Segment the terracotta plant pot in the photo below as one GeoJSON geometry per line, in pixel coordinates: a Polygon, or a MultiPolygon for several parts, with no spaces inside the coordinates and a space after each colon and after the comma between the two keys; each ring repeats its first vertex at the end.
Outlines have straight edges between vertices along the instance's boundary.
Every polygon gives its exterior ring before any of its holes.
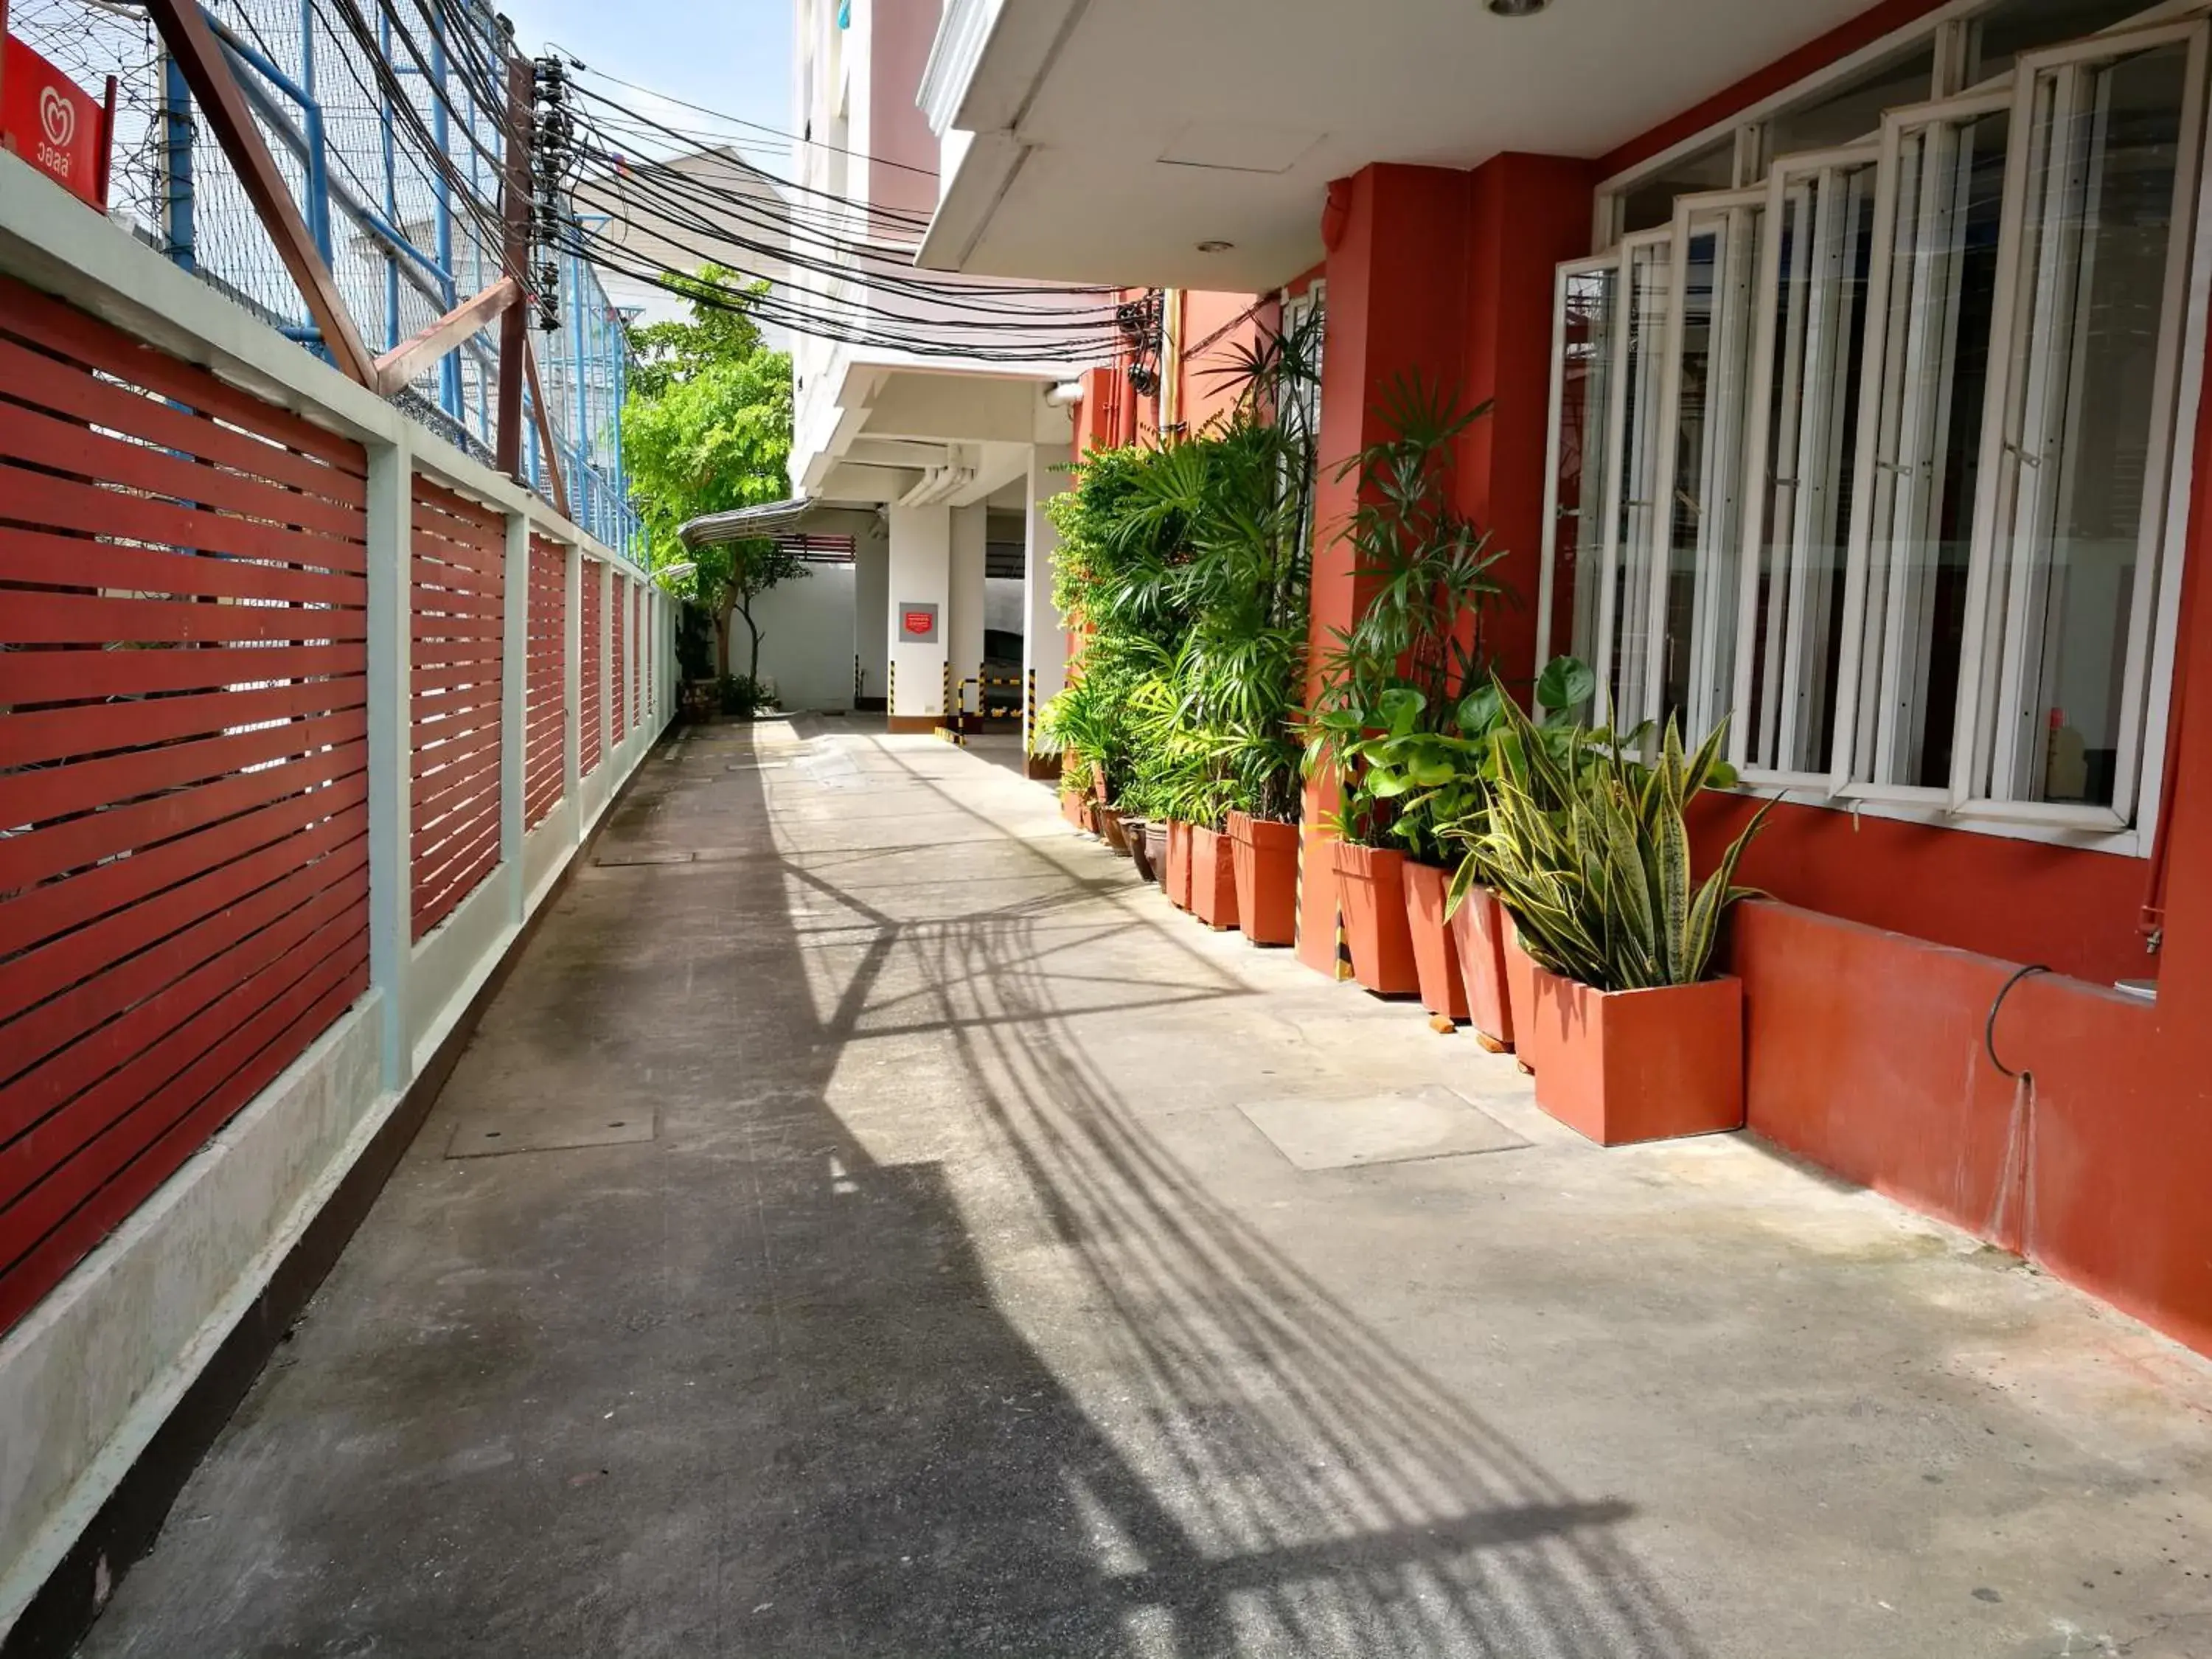
{"type": "Polygon", "coordinates": [[[1514,1031],[1506,981],[1505,942],[1506,917],[1492,890],[1478,885],[1471,888],[1450,922],[1467,998],[1469,1019],[1481,1045],[1493,1052],[1509,1052],[1514,1045],[1514,1031]]]}
{"type": "Polygon", "coordinates": [[[1535,1102],[1545,1112],[1603,1146],[1741,1129],[1745,1121],[1742,984],[1731,975],[1692,985],[1627,992],[1603,992],[1556,975],[1532,962],[1534,1007],[1521,1047],[1536,1048],[1535,1102]]]}
{"type": "Polygon", "coordinates": [[[1190,880],[1192,912],[1203,922],[1219,932],[1238,927],[1238,895],[1234,875],[1233,844],[1227,835],[1200,826],[1191,827],[1190,880]]]}
{"type": "Polygon", "coordinates": [[[1297,824],[1231,813],[1229,821],[1239,923],[1247,939],[1255,945],[1286,946],[1295,943],[1299,833],[1297,824]]]}
{"type": "Polygon", "coordinates": [[[1164,820],[1146,820],[1144,825],[1143,836],[1147,878],[1164,889],[1168,875],[1169,823],[1164,820]]]}
{"type": "Polygon", "coordinates": [[[1105,805],[1109,799],[1107,780],[1102,767],[1093,770],[1091,780],[1091,796],[1100,806],[1105,805]]]}
{"type": "Polygon", "coordinates": [[[1468,1018],[1468,1006],[1458,954],[1444,916],[1449,875],[1444,870],[1408,860],[1402,866],[1408,925],[1422,1003],[1431,1014],[1456,1021],[1468,1018]]]}
{"type": "Polygon", "coordinates": [[[1103,836],[1103,808],[1101,803],[1094,799],[1084,802],[1085,827],[1091,835],[1103,836]]]}
{"type": "Polygon", "coordinates": [[[1332,843],[1332,860],[1338,878],[1340,902],[1356,981],[1366,988],[1381,994],[1408,994],[1419,989],[1405,896],[1404,855],[1394,850],[1370,848],[1338,842],[1332,843]]]}
{"type": "Polygon", "coordinates": [[[1191,875],[1192,825],[1171,819],[1167,825],[1166,892],[1170,901],[1178,909],[1188,910],[1191,904],[1191,875]]]}
{"type": "Polygon", "coordinates": [[[1073,826],[1079,830],[1085,827],[1085,804],[1084,797],[1075,793],[1062,792],[1059,798],[1061,816],[1073,826]]]}
{"type": "Polygon", "coordinates": [[[1113,806],[1102,805],[1097,810],[1100,832],[1108,847],[1118,854],[1127,856],[1129,847],[1123,828],[1123,814],[1113,806]]]}
{"type": "Polygon", "coordinates": [[[1121,826],[1128,852],[1140,877],[1148,883],[1158,879],[1149,849],[1149,826],[1144,819],[1124,816],[1121,826]]]}
{"type": "Polygon", "coordinates": [[[1503,932],[1501,952],[1504,957],[1509,1023],[1514,1033],[1516,1057],[1523,1071],[1534,1073],[1537,1061],[1531,1034],[1535,1004],[1534,977],[1538,966],[1521,947],[1513,918],[1500,904],[1499,912],[1503,932]]]}

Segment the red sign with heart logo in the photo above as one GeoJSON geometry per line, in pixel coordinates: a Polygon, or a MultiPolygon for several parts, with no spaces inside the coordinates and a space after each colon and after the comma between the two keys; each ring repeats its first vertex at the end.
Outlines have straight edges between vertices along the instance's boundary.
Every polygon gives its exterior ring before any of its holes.
{"type": "Polygon", "coordinates": [[[107,184],[106,155],[111,120],[106,110],[49,61],[17,38],[8,35],[0,58],[0,143],[43,172],[89,204],[105,210],[107,184]]]}

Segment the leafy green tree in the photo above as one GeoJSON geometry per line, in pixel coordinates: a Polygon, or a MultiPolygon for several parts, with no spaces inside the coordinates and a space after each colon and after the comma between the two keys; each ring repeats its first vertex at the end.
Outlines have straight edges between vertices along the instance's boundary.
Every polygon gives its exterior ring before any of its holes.
{"type": "MultiPolygon", "coordinates": [[[[757,600],[773,587],[810,574],[805,562],[766,539],[686,550],[677,532],[690,519],[781,500],[787,495],[793,410],[793,374],[789,354],[768,349],[748,307],[729,304],[731,272],[709,264],[696,279],[667,278],[664,285],[690,301],[690,320],[655,323],[632,331],[637,357],[623,418],[623,453],[656,568],[696,562],[696,572],[672,586],[706,611],[715,624],[717,673],[728,677],[732,623],[742,617],[750,637],[749,678],[757,680],[761,631],[754,611],[757,600]]],[[[747,295],[764,294],[766,284],[756,284],[747,295]]]]}

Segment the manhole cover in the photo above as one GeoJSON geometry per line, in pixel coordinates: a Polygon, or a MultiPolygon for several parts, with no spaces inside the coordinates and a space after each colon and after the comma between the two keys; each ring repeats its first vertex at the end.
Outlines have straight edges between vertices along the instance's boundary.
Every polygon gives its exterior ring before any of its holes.
{"type": "Polygon", "coordinates": [[[1529,1145],[1525,1139],[1449,1089],[1432,1087],[1416,1091],[1331,1099],[1288,1099],[1241,1105],[1238,1109],[1299,1170],[1318,1170],[1511,1150],[1529,1145]]]}
{"type": "Polygon", "coordinates": [[[449,1158],[478,1158],[516,1153],[601,1146],[653,1140],[657,1133],[656,1115],[652,1109],[567,1108],[464,1114],[456,1122],[445,1156],[449,1158]]]}

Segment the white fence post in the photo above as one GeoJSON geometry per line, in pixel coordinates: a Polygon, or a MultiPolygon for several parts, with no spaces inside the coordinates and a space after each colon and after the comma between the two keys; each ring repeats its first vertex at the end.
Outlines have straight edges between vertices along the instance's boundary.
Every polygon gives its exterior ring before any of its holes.
{"type": "Polygon", "coordinates": [[[531,552],[530,521],[525,514],[509,513],[505,520],[501,789],[501,851],[508,896],[509,920],[519,926],[524,917],[527,896],[522,849],[526,832],[531,552]]]}
{"type": "Polygon", "coordinates": [[[583,819],[581,793],[581,617],[585,556],[580,545],[566,545],[564,560],[563,738],[564,795],[580,841],[583,819]]]}
{"type": "MultiPolygon", "coordinates": [[[[615,570],[611,562],[600,562],[597,574],[601,595],[599,636],[592,647],[598,653],[602,694],[599,710],[602,768],[611,768],[614,763],[613,710],[619,689],[614,670],[612,645],[617,627],[615,570]]],[[[609,771],[603,793],[604,801],[611,801],[615,786],[609,771]]]]}
{"type": "Polygon", "coordinates": [[[410,830],[411,744],[410,686],[412,456],[404,435],[395,443],[369,447],[368,493],[368,682],[371,976],[383,997],[381,1048],[384,1087],[403,1088],[411,1074],[407,977],[412,955],[410,830]]]}

